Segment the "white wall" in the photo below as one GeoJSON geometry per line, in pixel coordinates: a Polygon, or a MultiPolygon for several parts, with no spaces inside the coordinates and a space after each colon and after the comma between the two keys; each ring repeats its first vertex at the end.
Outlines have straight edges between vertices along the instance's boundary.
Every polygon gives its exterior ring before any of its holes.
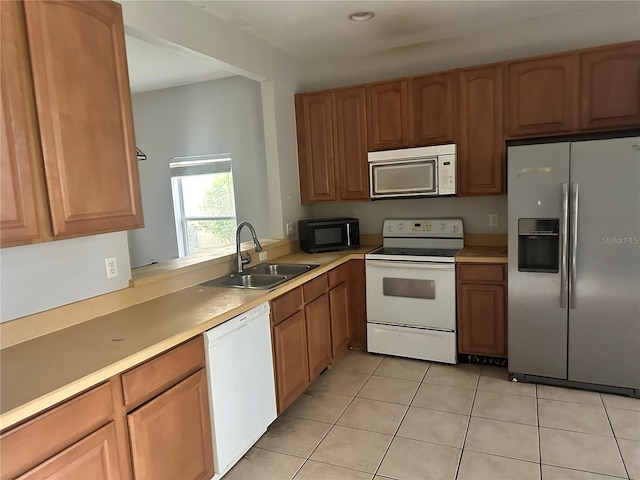
{"type": "Polygon", "coordinates": [[[271,237],[267,168],[262,110],[261,88],[259,83],[241,76],[227,78],[133,95],[132,100],[137,145],[147,154],[147,161],[139,161],[145,228],[128,232],[131,261],[133,268],[156,261],[161,262],[178,257],[169,168],[171,158],[178,156],[231,153],[238,221],[250,221],[260,237],[271,237]]]}
{"type": "Polygon", "coordinates": [[[212,57],[226,65],[228,70],[261,82],[263,119],[265,135],[267,178],[271,232],[269,236],[276,238],[284,238],[284,222],[292,222],[309,214],[309,208],[300,204],[297,168],[294,103],[293,94],[299,90],[300,73],[296,64],[281,52],[239,29],[231,26],[204,12],[194,4],[176,1],[122,1],[123,17],[127,34],[161,45],[171,44],[212,57]]]}
{"type": "Polygon", "coordinates": [[[352,216],[360,219],[360,232],[367,234],[381,234],[383,219],[388,218],[459,217],[463,219],[463,226],[465,233],[480,234],[507,234],[507,195],[499,196],[458,198],[454,197],[383,200],[368,202],[337,204],[317,204],[312,207],[313,213],[313,218],[320,218],[340,216],[352,216]],[[498,213],[499,222],[497,227],[489,227],[489,213],[498,213]]]}
{"type": "MultiPolygon", "coordinates": [[[[159,42],[170,42],[224,61],[230,70],[261,82],[266,151],[266,164],[271,232],[271,237],[283,237],[283,222],[296,220],[308,214],[309,209],[299,204],[294,116],[293,95],[297,90],[299,74],[293,63],[282,54],[238,29],[226,25],[188,2],[140,1],[126,1],[122,3],[126,32],[138,37],[159,42]]],[[[127,286],[130,275],[127,235],[124,231],[114,234],[87,237],[5,249],[0,252],[0,293],[1,299],[0,322],[113,291],[127,286]],[[106,279],[104,260],[106,256],[117,256],[120,274],[117,281],[106,279]]]]}
{"type": "Polygon", "coordinates": [[[0,323],[127,287],[130,277],[130,267],[126,232],[113,233],[2,249],[0,253],[0,323]],[[106,257],[116,257],[119,276],[107,280],[105,261],[106,257]]]}

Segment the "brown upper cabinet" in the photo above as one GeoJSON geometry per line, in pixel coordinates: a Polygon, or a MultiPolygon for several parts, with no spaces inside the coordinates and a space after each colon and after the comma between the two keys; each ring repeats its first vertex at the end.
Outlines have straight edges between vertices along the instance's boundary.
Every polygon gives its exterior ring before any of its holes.
{"type": "MultiPolygon", "coordinates": [[[[32,176],[39,177],[32,188],[13,189],[2,197],[3,245],[26,243],[54,238],[66,238],[142,227],[142,212],[121,7],[119,3],[106,1],[71,1],[49,2],[35,0],[28,2],[2,2],[3,32],[3,62],[5,54],[5,24],[13,38],[6,44],[7,54],[25,69],[2,69],[3,116],[16,113],[16,122],[10,127],[4,126],[3,137],[23,141],[5,153],[3,146],[3,172],[6,159],[14,174],[18,164],[30,164],[32,176]],[[34,216],[23,212],[31,210],[35,204],[35,219],[41,216],[46,219],[39,233],[5,234],[6,219],[34,216]],[[3,94],[13,89],[7,101],[3,94]]],[[[3,186],[10,181],[3,178],[3,186]]]]}
{"type": "Polygon", "coordinates": [[[44,178],[40,146],[37,136],[37,122],[33,90],[33,86],[28,58],[28,44],[25,27],[24,10],[19,2],[0,2],[0,81],[1,135],[0,142],[1,196],[0,240],[3,246],[41,241],[48,224],[42,214],[47,208],[45,196],[44,178]]]}
{"type": "Polygon", "coordinates": [[[368,103],[368,119],[369,151],[386,150],[410,146],[409,96],[409,79],[404,79],[380,82],[367,85],[368,103]]]}
{"type": "Polygon", "coordinates": [[[625,43],[436,73],[298,95],[296,99],[301,195],[303,202],[368,200],[367,151],[453,143],[457,144],[458,196],[505,194],[505,138],[540,137],[594,131],[640,128],[640,41],[625,43]]]}
{"type": "Polygon", "coordinates": [[[411,78],[412,134],[411,145],[424,146],[453,143],[455,142],[455,114],[454,91],[454,75],[453,71],[411,78]]]}
{"type": "Polygon", "coordinates": [[[299,166],[301,197],[302,203],[333,201],[337,201],[336,186],[336,178],[334,166],[334,148],[332,112],[332,101],[330,91],[312,94],[296,95],[295,99],[299,166]]]}
{"type": "Polygon", "coordinates": [[[335,110],[334,135],[335,142],[334,149],[338,173],[339,197],[343,201],[369,200],[369,184],[367,156],[367,146],[366,91],[365,86],[338,89],[333,92],[333,98],[335,110]]]}
{"type": "Polygon", "coordinates": [[[301,203],[368,200],[367,134],[366,129],[366,94],[365,87],[361,86],[307,94],[300,94],[295,96],[297,134],[301,197],[301,203]]]}
{"type": "Polygon", "coordinates": [[[580,54],[580,72],[581,76],[580,95],[581,100],[579,125],[582,130],[595,130],[631,127],[640,127],[640,42],[631,43],[588,50],[580,54]]]}
{"type": "Polygon", "coordinates": [[[505,193],[505,148],[503,132],[503,67],[500,63],[476,68],[466,69],[457,71],[458,116],[457,148],[458,196],[487,195],[495,195],[505,193]]]}
{"type": "Polygon", "coordinates": [[[577,123],[578,89],[578,55],[568,54],[535,59],[511,62],[507,64],[507,124],[508,136],[513,137],[568,133],[575,129],[577,123]]]}

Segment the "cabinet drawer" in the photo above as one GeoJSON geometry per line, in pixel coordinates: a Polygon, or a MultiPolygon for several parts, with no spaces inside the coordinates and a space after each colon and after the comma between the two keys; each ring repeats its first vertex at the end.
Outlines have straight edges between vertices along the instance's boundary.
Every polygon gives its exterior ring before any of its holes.
{"type": "Polygon", "coordinates": [[[0,462],[2,469],[0,478],[5,479],[12,478],[41,463],[105,424],[113,417],[113,407],[110,384],[105,383],[60,405],[1,435],[0,462]]]}
{"type": "Polygon", "coordinates": [[[327,274],[324,274],[314,279],[309,281],[303,285],[304,302],[307,303],[317,298],[321,295],[327,291],[327,274]]]}
{"type": "Polygon", "coordinates": [[[463,282],[500,283],[505,281],[506,277],[505,266],[501,264],[458,264],[458,281],[463,282]]]}
{"type": "Polygon", "coordinates": [[[328,280],[329,288],[332,288],[343,282],[347,281],[348,273],[348,265],[346,263],[342,265],[333,269],[328,272],[328,280]]]}
{"type": "Polygon", "coordinates": [[[286,319],[301,308],[303,301],[301,288],[297,288],[277,298],[271,302],[271,309],[272,321],[274,325],[279,323],[286,319]]]}
{"type": "Polygon", "coordinates": [[[125,405],[128,409],[135,406],[172,386],[187,376],[205,365],[204,338],[200,335],[196,338],[161,355],[121,375],[125,405]]]}

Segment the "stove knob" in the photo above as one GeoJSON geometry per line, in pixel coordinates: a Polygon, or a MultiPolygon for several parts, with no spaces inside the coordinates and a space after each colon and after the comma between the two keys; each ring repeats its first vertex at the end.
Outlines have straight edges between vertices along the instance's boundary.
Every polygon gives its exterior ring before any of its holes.
{"type": "Polygon", "coordinates": [[[398,230],[402,230],[404,229],[404,225],[403,223],[399,223],[398,226],[398,230]]]}
{"type": "Polygon", "coordinates": [[[393,225],[389,225],[387,229],[388,229],[389,232],[393,232],[394,231],[394,227],[393,225]]]}

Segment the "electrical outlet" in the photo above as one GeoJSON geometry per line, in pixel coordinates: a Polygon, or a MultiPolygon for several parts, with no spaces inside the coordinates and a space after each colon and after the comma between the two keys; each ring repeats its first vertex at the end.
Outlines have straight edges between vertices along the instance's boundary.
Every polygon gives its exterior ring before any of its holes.
{"type": "Polygon", "coordinates": [[[489,214],[489,226],[492,227],[497,227],[498,225],[498,214],[489,214]]]}
{"type": "Polygon", "coordinates": [[[293,235],[293,224],[292,222],[288,222],[285,224],[286,228],[286,235],[289,236],[293,235]]]}
{"type": "Polygon", "coordinates": [[[108,279],[118,277],[117,262],[116,257],[107,257],[109,258],[105,258],[106,273],[108,279]]]}
{"type": "Polygon", "coordinates": [[[259,252],[259,261],[266,261],[268,256],[266,251],[263,251],[259,252]]]}

